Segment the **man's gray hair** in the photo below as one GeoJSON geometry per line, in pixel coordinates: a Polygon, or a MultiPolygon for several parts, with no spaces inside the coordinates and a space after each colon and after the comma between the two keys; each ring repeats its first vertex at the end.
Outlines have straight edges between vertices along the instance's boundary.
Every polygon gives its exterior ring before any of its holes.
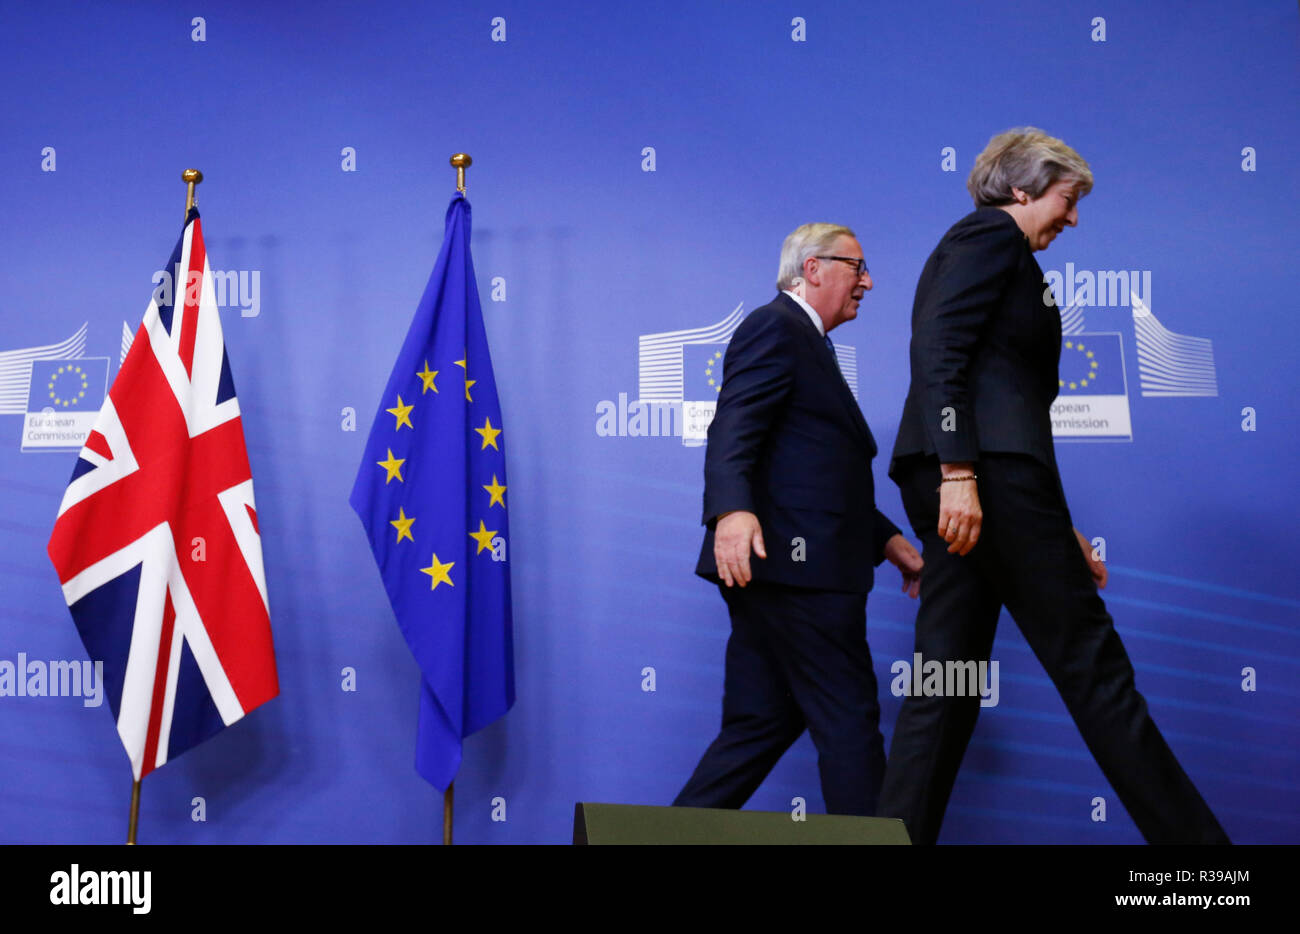
{"type": "Polygon", "coordinates": [[[966,184],[977,207],[999,206],[1015,202],[1012,187],[1022,190],[1032,198],[1038,198],[1054,183],[1063,179],[1075,183],[1080,197],[1089,193],[1093,186],[1093,177],[1087,162],[1070,146],[1034,127],[1017,127],[994,136],[976,160],[966,184]]]}
{"type": "Polygon", "coordinates": [[[782,246],[777,284],[779,290],[791,290],[796,279],[802,278],[804,261],[808,258],[831,250],[836,240],[842,236],[857,238],[853,231],[847,227],[828,223],[808,223],[800,226],[787,236],[782,246]]]}

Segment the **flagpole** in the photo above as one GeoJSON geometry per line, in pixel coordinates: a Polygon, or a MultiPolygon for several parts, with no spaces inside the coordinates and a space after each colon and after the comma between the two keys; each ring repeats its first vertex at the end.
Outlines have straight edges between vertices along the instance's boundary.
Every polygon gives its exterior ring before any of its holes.
{"type": "Polygon", "coordinates": [[[141,783],[139,779],[134,779],[133,784],[129,817],[129,823],[127,845],[135,845],[138,822],[141,783]]]}
{"type": "MultiPolygon", "coordinates": [[[[454,797],[454,781],[449,784],[444,796],[443,825],[443,845],[453,845],[454,797]]],[[[472,163],[472,157],[466,153],[456,153],[451,156],[449,162],[457,171],[457,191],[463,196],[466,192],[466,170],[472,163]]]]}
{"type": "Polygon", "coordinates": [[[453,819],[454,781],[449,784],[444,796],[443,827],[443,845],[452,845],[453,819]]]}
{"type": "Polygon", "coordinates": [[[457,169],[457,189],[462,195],[466,193],[466,187],[465,178],[466,170],[472,163],[472,159],[467,153],[456,153],[451,156],[450,160],[450,164],[457,169]]]}
{"type": "Polygon", "coordinates": [[[195,188],[197,184],[202,182],[203,178],[202,171],[195,169],[185,169],[182,174],[182,178],[187,184],[187,194],[185,214],[186,219],[191,208],[195,207],[195,188]]]}

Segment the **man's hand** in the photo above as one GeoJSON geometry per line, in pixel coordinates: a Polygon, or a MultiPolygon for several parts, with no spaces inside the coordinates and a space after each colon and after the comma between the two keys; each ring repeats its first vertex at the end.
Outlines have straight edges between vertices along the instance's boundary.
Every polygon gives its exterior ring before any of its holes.
{"type": "Polygon", "coordinates": [[[923,559],[911,543],[901,534],[895,534],[886,543],[884,551],[885,558],[899,569],[902,575],[902,591],[914,598],[918,598],[921,573],[923,569],[923,559]]]}
{"type": "Polygon", "coordinates": [[[1090,541],[1076,528],[1074,532],[1088,564],[1091,574],[1099,589],[1104,589],[1108,579],[1108,572],[1104,562],[1094,556],[1094,549],[1090,541]]]}
{"type": "Polygon", "coordinates": [[[766,559],[766,553],[760,525],[755,513],[746,511],[734,511],[726,514],[717,521],[715,528],[714,555],[718,574],[727,587],[731,587],[735,583],[743,587],[751,580],[750,557],[751,547],[755,556],[766,559]]]}
{"type": "MultiPolygon", "coordinates": [[[[975,479],[960,481],[940,483],[940,504],[938,533],[949,545],[948,552],[966,555],[974,548],[979,538],[982,522],[982,513],[975,479]]],[[[972,476],[975,472],[971,463],[940,464],[944,478],[972,476]]]]}

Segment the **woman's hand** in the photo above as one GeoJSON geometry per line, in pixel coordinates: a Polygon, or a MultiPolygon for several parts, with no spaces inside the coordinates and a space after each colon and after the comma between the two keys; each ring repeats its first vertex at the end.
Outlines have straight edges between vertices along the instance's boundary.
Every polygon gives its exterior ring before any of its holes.
{"type": "Polygon", "coordinates": [[[972,477],[969,479],[940,483],[940,503],[938,533],[948,544],[948,552],[966,556],[975,546],[979,537],[982,521],[982,514],[973,467],[970,463],[941,464],[941,472],[944,477],[972,477]]]}
{"type": "Polygon", "coordinates": [[[1096,554],[1092,543],[1076,528],[1074,532],[1088,564],[1090,572],[1099,589],[1104,589],[1108,579],[1108,571],[1104,563],[1096,554]]]}

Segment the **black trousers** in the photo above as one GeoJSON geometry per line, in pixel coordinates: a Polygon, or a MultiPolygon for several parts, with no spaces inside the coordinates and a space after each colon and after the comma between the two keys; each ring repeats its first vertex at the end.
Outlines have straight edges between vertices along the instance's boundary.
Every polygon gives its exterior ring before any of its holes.
{"type": "MultiPolygon", "coordinates": [[[[1229,843],[1228,838],[1164,740],[1135,685],[1133,667],[1101,599],[1079,546],[1056,472],[1026,455],[984,455],[977,466],[979,495],[984,516],[980,540],[967,556],[951,554],[937,532],[940,473],[935,459],[919,459],[897,478],[910,522],[923,544],[924,568],[914,648],[926,660],[988,660],[1000,611],[1004,604],[1058,690],[1100,769],[1149,843],[1229,843]]],[[[894,733],[880,805],[880,815],[903,818],[914,843],[935,843],[954,781],[979,712],[979,697],[909,697],[905,698],[894,733]]]]}
{"type": "Polygon", "coordinates": [[[731,616],[732,632],[727,645],[722,727],[673,805],[694,807],[739,808],[746,802],[785,751],[807,727],[817,749],[822,792],[828,814],[874,815],[885,764],[876,681],[866,638],[866,594],[823,592],[754,581],[744,588],[719,586],[731,616]]]}

